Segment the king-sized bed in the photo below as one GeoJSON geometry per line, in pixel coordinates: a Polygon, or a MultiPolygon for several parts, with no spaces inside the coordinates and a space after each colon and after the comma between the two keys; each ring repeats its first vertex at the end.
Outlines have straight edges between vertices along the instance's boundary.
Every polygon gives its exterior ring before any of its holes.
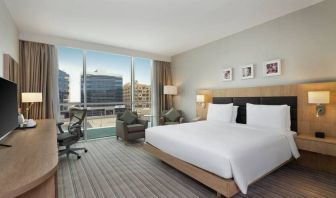
{"type": "MultiPolygon", "coordinates": [[[[240,123],[228,123],[215,120],[206,120],[204,121],[167,126],[159,126],[146,129],[146,142],[145,149],[164,161],[215,190],[220,194],[229,197],[240,191],[245,194],[249,185],[292,159],[300,156],[293,138],[297,134],[290,130],[285,130],[244,124],[240,123]],[[221,184],[224,189],[220,189],[221,184]],[[214,180],[209,179],[212,176],[214,180]]],[[[246,105],[251,99],[250,97],[241,108],[241,112],[238,112],[237,120],[246,115],[246,105]]]]}

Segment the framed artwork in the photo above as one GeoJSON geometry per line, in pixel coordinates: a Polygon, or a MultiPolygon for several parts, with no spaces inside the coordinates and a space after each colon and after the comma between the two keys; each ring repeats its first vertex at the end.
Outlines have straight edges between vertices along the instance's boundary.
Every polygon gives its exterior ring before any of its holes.
{"type": "Polygon", "coordinates": [[[264,62],[263,68],[264,66],[264,76],[276,76],[281,75],[281,69],[282,71],[281,64],[281,60],[279,59],[274,60],[270,61],[264,62]]]}
{"type": "Polygon", "coordinates": [[[254,65],[252,64],[248,65],[246,65],[241,67],[241,79],[253,79],[254,77],[254,65]]]}
{"type": "Polygon", "coordinates": [[[225,68],[227,69],[222,69],[222,75],[221,73],[222,77],[222,81],[232,81],[233,72],[232,68],[225,68]]]}

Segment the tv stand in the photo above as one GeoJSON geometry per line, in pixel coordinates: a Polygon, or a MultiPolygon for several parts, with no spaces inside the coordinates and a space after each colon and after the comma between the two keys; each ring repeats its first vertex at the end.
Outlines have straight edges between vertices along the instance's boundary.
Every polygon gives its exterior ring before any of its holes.
{"type": "Polygon", "coordinates": [[[0,146],[5,147],[12,147],[12,145],[4,144],[0,144],[0,146]]]}

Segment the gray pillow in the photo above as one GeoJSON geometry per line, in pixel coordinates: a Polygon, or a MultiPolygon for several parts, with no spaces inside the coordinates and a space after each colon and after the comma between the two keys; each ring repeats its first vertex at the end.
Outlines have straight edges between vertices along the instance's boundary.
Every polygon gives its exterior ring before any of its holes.
{"type": "Polygon", "coordinates": [[[129,111],[125,111],[124,113],[120,118],[120,120],[124,121],[126,124],[132,124],[136,123],[137,119],[137,116],[131,112],[129,111]]]}
{"type": "Polygon", "coordinates": [[[164,116],[166,118],[170,121],[173,122],[177,121],[181,116],[181,115],[175,108],[171,108],[164,116]]]}

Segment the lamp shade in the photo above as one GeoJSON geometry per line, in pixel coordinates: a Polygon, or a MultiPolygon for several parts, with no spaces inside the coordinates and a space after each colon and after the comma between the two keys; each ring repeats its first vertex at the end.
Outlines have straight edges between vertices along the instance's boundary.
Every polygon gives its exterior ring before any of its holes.
{"type": "Polygon", "coordinates": [[[196,102],[202,103],[205,102],[205,96],[203,95],[196,95],[196,102]]]}
{"type": "Polygon", "coordinates": [[[330,103],[330,92],[328,91],[312,91],[308,92],[308,103],[313,104],[326,104],[330,103]]]}
{"type": "Polygon", "coordinates": [[[167,95],[177,95],[177,87],[175,86],[166,85],[165,87],[164,85],[164,94],[167,95]]]}
{"type": "Polygon", "coordinates": [[[42,102],[42,93],[38,93],[26,92],[27,93],[22,93],[22,101],[23,103],[36,102],[42,102]]]}

